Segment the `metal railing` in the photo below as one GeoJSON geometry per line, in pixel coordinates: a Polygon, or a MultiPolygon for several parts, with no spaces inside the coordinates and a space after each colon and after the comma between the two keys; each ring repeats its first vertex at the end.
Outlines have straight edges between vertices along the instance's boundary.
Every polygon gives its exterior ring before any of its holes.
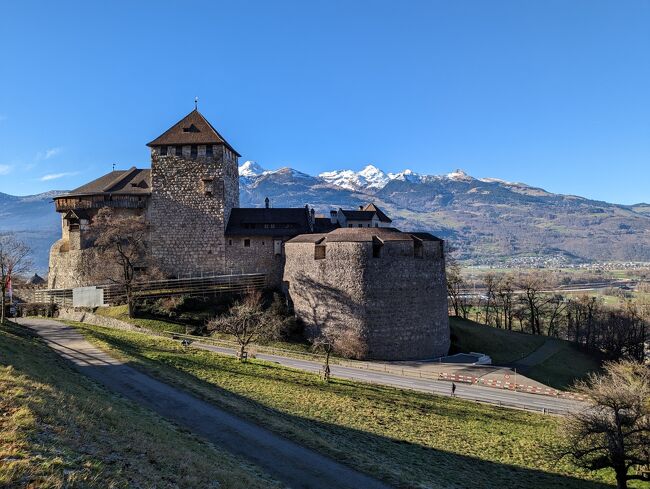
{"type": "MultiPolygon", "coordinates": [[[[247,274],[210,275],[158,280],[135,283],[133,287],[133,294],[136,299],[157,298],[176,296],[214,296],[222,294],[238,293],[265,288],[267,282],[265,273],[247,274]]],[[[67,289],[27,289],[17,290],[16,294],[22,301],[27,302],[47,304],[55,304],[60,307],[73,307],[73,288],[67,289]]],[[[123,303],[127,297],[123,285],[111,284],[103,284],[96,287],[103,289],[105,305],[112,305],[123,303]]]]}
{"type": "MultiPolygon", "coordinates": [[[[217,275],[193,277],[159,280],[133,284],[133,296],[138,299],[149,298],[158,298],[176,296],[214,296],[222,294],[245,292],[252,289],[257,290],[263,288],[266,284],[266,274],[233,274],[229,275],[217,275]]],[[[104,288],[104,299],[106,304],[115,304],[126,300],[126,293],[123,287],[118,285],[104,285],[99,287],[104,288]]]]}
{"type": "MultiPolygon", "coordinates": [[[[585,401],[585,397],[568,392],[550,388],[483,379],[476,376],[461,375],[445,372],[429,372],[413,367],[404,367],[378,362],[370,362],[346,359],[338,357],[330,357],[330,364],[346,367],[416,379],[455,382],[538,395],[556,398],[578,401],[585,401]]],[[[323,362],[325,357],[321,354],[273,347],[256,344],[251,344],[248,348],[256,353],[308,360],[314,362],[323,362]]],[[[176,339],[186,339],[191,341],[229,349],[237,350],[240,346],[234,341],[211,337],[205,337],[164,331],[163,334],[176,339]]],[[[522,403],[517,403],[522,405],[521,409],[529,409],[522,403]]],[[[565,412],[566,409],[559,408],[557,412],[565,412]]],[[[514,407],[514,402],[509,405],[514,407]]],[[[537,408],[529,408],[533,411],[537,408]]]]}

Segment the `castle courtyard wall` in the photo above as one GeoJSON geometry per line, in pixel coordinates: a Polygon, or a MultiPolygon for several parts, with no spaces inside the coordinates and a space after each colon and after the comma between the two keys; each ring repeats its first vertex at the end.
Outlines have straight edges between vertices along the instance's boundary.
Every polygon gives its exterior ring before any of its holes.
{"type": "Polygon", "coordinates": [[[267,285],[270,287],[280,288],[282,284],[282,280],[285,263],[285,258],[283,248],[278,256],[275,252],[274,238],[267,236],[227,236],[225,240],[226,258],[227,268],[226,272],[234,274],[243,273],[265,273],[267,276],[267,285]],[[251,245],[246,247],[243,242],[248,239],[251,245]]]}

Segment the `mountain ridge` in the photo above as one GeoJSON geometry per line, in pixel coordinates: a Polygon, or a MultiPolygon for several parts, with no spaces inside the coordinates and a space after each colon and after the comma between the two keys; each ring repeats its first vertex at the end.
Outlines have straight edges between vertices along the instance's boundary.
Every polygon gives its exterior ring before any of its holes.
{"type": "MultiPolygon", "coordinates": [[[[240,167],[240,206],[245,207],[262,207],[267,196],[275,207],[302,207],[307,204],[326,216],[331,209],[353,208],[371,201],[383,208],[398,228],[431,232],[445,239],[456,250],[459,258],[469,264],[501,265],[510,261],[534,264],[562,264],[601,261],[650,261],[650,204],[622,205],[571,195],[553,193],[531,185],[494,178],[476,178],[461,170],[439,175],[418,174],[410,170],[389,174],[371,164],[359,171],[337,170],[315,176],[287,167],[269,171],[254,161],[246,161],[240,167]]],[[[60,236],[60,218],[51,203],[51,198],[65,191],[54,191],[28,196],[16,196],[0,193],[0,233],[15,232],[33,247],[38,271],[46,270],[49,246],[60,236]]]]}

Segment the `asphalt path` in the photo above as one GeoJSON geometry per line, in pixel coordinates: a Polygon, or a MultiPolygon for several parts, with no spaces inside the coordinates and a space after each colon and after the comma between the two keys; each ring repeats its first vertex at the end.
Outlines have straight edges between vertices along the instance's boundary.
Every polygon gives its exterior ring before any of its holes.
{"type": "Polygon", "coordinates": [[[339,488],[344,489],[390,489],[387,485],[324,456],[199,399],[186,392],[159,381],[127,365],[90,343],[74,328],[53,320],[28,318],[15,321],[37,332],[52,349],[73,363],[78,370],[102,384],[112,391],[118,393],[203,437],[216,445],[239,455],[260,467],[290,488],[315,489],[339,488]]]}
{"type": "MultiPolygon", "coordinates": [[[[557,397],[513,391],[470,384],[456,383],[455,397],[503,406],[549,413],[554,414],[563,414],[585,408],[584,403],[557,397]]],[[[353,367],[330,364],[331,376],[339,378],[414,390],[423,392],[451,396],[451,382],[415,378],[353,367]]],[[[322,369],[322,363],[289,357],[258,353],[256,358],[289,367],[316,373],[322,369]]],[[[229,355],[236,355],[234,349],[197,342],[193,342],[190,346],[229,355]]]]}

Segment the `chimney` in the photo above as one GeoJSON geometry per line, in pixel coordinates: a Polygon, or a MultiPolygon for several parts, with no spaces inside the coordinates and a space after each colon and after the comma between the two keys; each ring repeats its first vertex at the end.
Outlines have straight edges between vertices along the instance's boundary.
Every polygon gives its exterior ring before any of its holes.
{"type": "Polygon", "coordinates": [[[332,224],[336,224],[338,220],[337,217],[337,211],[335,210],[331,210],[330,213],[330,219],[332,224]]]}
{"type": "Polygon", "coordinates": [[[269,208],[270,201],[268,197],[266,197],[264,203],[265,201],[265,208],[269,208]]]}
{"type": "Polygon", "coordinates": [[[312,231],[314,230],[315,226],[315,209],[313,208],[311,208],[310,213],[310,227],[312,231]]]}
{"type": "Polygon", "coordinates": [[[363,205],[359,205],[359,210],[362,211],[364,206],[363,205]]]}

